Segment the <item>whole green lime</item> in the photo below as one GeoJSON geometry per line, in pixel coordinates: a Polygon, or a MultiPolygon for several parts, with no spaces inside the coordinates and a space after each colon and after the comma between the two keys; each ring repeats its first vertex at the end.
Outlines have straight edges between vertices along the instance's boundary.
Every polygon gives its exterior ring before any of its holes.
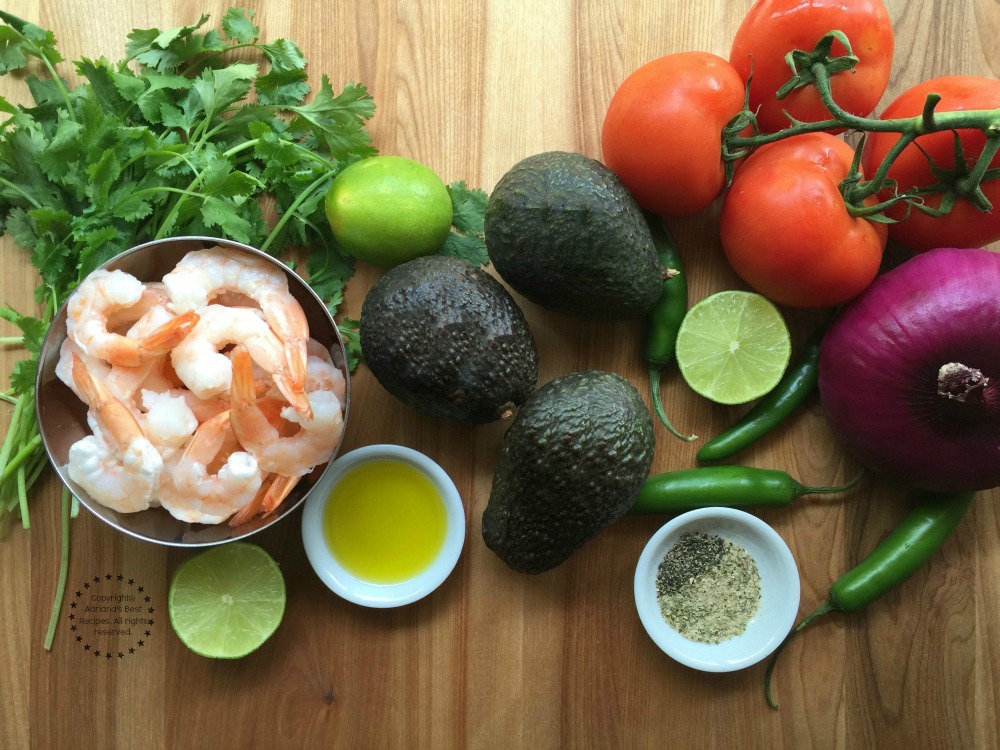
{"type": "Polygon", "coordinates": [[[448,189],[435,172],[421,163],[399,156],[383,155],[363,159],[345,168],[334,180],[326,196],[325,211],[334,236],[347,253],[360,260],[376,266],[393,266],[414,258],[438,252],[446,240],[452,224],[452,203],[448,189]]]}

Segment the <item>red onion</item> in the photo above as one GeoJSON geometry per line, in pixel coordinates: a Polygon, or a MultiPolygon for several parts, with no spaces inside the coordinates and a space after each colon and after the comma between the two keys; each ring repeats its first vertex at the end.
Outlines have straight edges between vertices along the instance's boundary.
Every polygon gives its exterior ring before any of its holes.
{"type": "Polygon", "coordinates": [[[1000,485],[1000,254],[981,249],[942,248],[918,255],[882,275],[838,313],[824,339],[820,353],[819,386],[822,405],[835,436],[868,467],[920,488],[954,492],[987,489],[1000,485]]]}

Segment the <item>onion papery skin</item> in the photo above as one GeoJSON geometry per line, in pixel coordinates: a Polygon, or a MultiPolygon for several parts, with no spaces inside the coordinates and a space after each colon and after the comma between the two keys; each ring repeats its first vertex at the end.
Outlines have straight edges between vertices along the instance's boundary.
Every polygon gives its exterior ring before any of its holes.
{"type": "Polygon", "coordinates": [[[982,249],[937,248],[915,256],[882,275],[838,312],[822,342],[819,365],[819,388],[822,407],[836,438],[867,467],[918,488],[949,492],[984,490],[1000,485],[1000,254],[982,249]],[[938,394],[938,377],[942,366],[955,362],[980,371],[988,380],[985,387],[976,388],[964,402],[938,394]]]}

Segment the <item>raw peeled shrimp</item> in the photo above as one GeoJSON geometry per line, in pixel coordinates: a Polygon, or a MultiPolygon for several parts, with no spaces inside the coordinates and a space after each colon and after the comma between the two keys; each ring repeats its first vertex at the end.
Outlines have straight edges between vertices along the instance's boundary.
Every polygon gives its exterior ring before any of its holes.
{"type": "Polygon", "coordinates": [[[262,477],[257,461],[250,453],[239,451],[231,453],[216,474],[210,474],[207,467],[217,458],[225,443],[230,426],[230,414],[224,411],[199,426],[185,449],[169,462],[160,489],[160,503],[174,518],[191,523],[217,524],[226,520],[240,509],[253,501],[261,487],[262,477]]]}
{"type": "Polygon", "coordinates": [[[251,358],[246,348],[242,345],[236,347],[231,354],[232,362],[231,417],[232,427],[243,448],[255,456],[262,472],[291,477],[304,476],[316,466],[329,460],[332,456],[343,430],[343,416],[341,402],[332,391],[317,391],[306,394],[312,410],[312,419],[303,418],[296,410],[286,407],[280,412],[283,419],[298,425],[298,429],[293,435],[285,436],[269,421],[266,414],[257,403],[251,358]]]}
{"type": "Polygon", "coordinates": [[[308,322],[301,306],[289,290],[287,276],[264,258],[256,257],[244,252],[216,247],[187,253],[179,262],[174,269],[162,278],[170,295],[174,311],[181,312],[200,309],[208,305],[215,297],[229,293],[244,295],[257,303],[270,327],[283,343],[287,375],[294,389],[301,391],[305,382],[308,334],[308,322]]]}
{"type": "Polygon", "coordinates": [[[304,390],[304,377],[300,386],[296,386],[288,371],[281,342],[258,311],[247,308],[210,305],[200,310],[200,320],[188,336],[172,350],[171,359],[176,374],[195,396],[204,399],[219,395],[230,389],[232,381],[232,366],[229,357],[219,351],[232,343],[243,345],[257,364],[269,373],[280,392],[304,416],[310,415],[310,406],[304,390]]]}
{"type": "Polygon", "coordinates": [[[167,323],[141,338],[130,338],[108,328],[109,317],[119,326],[121,321],[121,311],[139,303],[146,288],[138,279],[120,270],[110,271],[99,269],[87,276],[70,297],[67,306],[67,334],[86,354],[120,366],[139,366],[145,359],[165,352],[177,344],[190,330],[197,318],[193,312],[173,317],[167,323]]]}
{"type": "Polygon", "coordinates": [[[163,465],[162,456],[146,437],[132,412],[97,379],[91,373],[80,357],[73,355],[72,360],[72,373],[76,389],[90,408],[89,418],[95,433],[83,438],[72,445],[69,450],[68,473],[70,478],[79,485],[97,502],[119,512],[135,512],[147,509],[156,503],[156,494],[163,465]]]}

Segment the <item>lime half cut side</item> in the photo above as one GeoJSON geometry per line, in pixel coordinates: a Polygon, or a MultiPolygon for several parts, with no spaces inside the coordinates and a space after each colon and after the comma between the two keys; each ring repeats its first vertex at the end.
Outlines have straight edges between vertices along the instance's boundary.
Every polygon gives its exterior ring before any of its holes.
{"type": "Polygon", "coordinates": [[[690,308],[681,323],[676,344],[676,359],[683,378],[695,392],[715,402],[728,405],[745,403],[765,395],[777,385],[788,366],[791,352],[790,336],[784,318],[772,302],[758,293],[732,290],[719,292],[703,299],[690,308]]]}
{"type": "Polygon", "coordinates": [[[174,574],[169,591],[168,604],[171,623],[180,640],[194,652],[206,657],[231,659],[243,657],[257,649],[274,633],[281,621],[285,610],[286,592],[283,576],[275,560],[261,547],[249,543],[235,542],[213,548],[183,562],[174,574]]]}

